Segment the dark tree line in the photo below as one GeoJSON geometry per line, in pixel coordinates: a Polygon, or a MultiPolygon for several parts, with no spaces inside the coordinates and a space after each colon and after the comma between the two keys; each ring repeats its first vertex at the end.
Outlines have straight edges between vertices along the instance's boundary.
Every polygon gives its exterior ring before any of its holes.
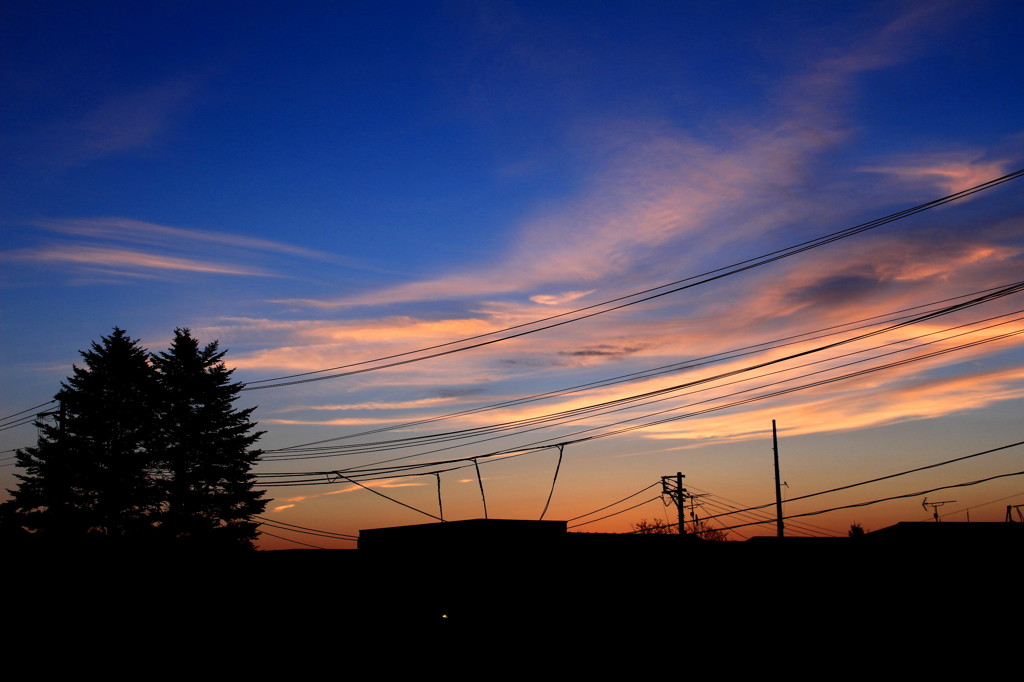
{"type": "Polygon", "coordinates": [[[216,341],[202,347],[187,329],[177,329],[169,350],[151,355],[121,329],[117,328],[81,354],[85,364],[76,366],[55,397],[60,405],[52,419],[38,421],[39,436],[36,445],[16,452],[19,485],[5,506],[3,517],[10,533],[48,545],[78,543],[194,549],[251,548],[259,525],[252,520],[266,505],[250,471],[260,452],[252,447],[261,436],[250,419],[253,408],[238,410],[232,406],[243,384],[233,383],[216,341]]]}

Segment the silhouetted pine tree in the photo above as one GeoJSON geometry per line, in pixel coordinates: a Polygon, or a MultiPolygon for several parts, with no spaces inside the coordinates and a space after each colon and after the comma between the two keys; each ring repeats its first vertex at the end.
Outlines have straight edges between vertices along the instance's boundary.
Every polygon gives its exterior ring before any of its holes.
{"type": "Polygon", "coordinates": [[[111,334],[81,353],[85,367],[77,366],[55,397],[61,404],[55,422],[37,421],[39,432],[36,446],[16,451],[17,464],[25,473],[16,475],[21,484],[12,492],[11,506],[21,526],[43,537],[63,542],[101,536],[120,539],[144,537],[151,527],[151,515],[159,506],[159,491],[153,481],[153,438],[156,427],[153,410],[158,388],[146,351],[117,327],[111,334]]]}
{"type": "Polygon", "coordinates": [[[253,477],[250,470],[261,452],[250,448],[264,432],[254,432],[255,424],[248,419],[255,408],[236,410],[232,405],[243,384],[230,382],[232,371],[225,367],[216,341],[201,348],[188,329],[177,329],[169,351],[151,357],[161,388],[161,404],[159,410],[159,454],[160,478],[164,491],[159,519],[162,530],[185,546],[208,548],[250,548],[257,535],[257,524],[251,517],[262,512],[266,504],[261,492],[253,489],[253,477]]]}

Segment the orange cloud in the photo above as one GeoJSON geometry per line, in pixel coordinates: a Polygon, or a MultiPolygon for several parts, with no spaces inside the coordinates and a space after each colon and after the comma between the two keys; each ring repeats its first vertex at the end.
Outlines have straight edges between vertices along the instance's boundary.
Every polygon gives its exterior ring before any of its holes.
{"type": "MultiPolygon", "coordinates": [[[[290,498],[284,501],[292,503],[272,508],[274,512],[281,511],[299,506],[299,503],[318,498],[361,491],[367,488],[385,488],[418,487],[426,484],[404,478],[393,478],[376,481],[367,481],[360,485],[348,484],[342,488],[321,493],[290,498]]],[[[344,479],[335,479],[329,482],[339,482],[344,479]]],[[[325,478],[325,484],[329,483],[325,478]]]]}
{"type": "Polygon", "coordinates": [[[788,401],[774,401],[770,408],[743,409],[742,416],[727,412],[693,418],[649,428],[639,432],[649,438],[679,440],[684,447],[695,447],[711,439],[717,442],[734,442],[763,437],[765,425],[775,419],[785,426],[787,435],[843,432],[920,419],[940,417],[967,410],[980,409],[1002,401],[1024,397],[1024,370],[1014,368],[913,382],[913,371],[908,369],[899,376],[846,382],[824,390],[832,395],[821,396],[819,391],[788,401]],[[748,429],[737,429],[738,422],[751,425],[748,429]]]}
{"type": "Polygon", "coordinates": [[[592,289],[587,291],[571,291],[560,294],[548,295],[539,295],[531,296],[530,300],[536,303],[547,305],[560,305],[572,302],[596,291],[592,289]]]}
{"type": "Polygon", "coordinates": [[[380,401],[346,404],[316,405],[292,406],[278,411],[287,412],[304,410],[323,411],[370,410],[409,409],[437,406],[454,402],[453,398],[443,397],[445,398],[427,398],[416,400],[388,402],[380,401]]]}

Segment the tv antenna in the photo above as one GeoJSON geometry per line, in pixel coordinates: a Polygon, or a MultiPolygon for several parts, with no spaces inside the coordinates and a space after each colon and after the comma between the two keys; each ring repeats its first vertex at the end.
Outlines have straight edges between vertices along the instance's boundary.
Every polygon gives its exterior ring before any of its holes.
{"type": "Polygon", "coordinates": [[[946,504],[956,502],[956,500],[929,502],[928,501],[926,496],[922,502],[922,506],[926,511],[930,507],[933,512],[933,517],[936,522],[940,522],[941,520],[938,514],[938,508],[946,504]]]}

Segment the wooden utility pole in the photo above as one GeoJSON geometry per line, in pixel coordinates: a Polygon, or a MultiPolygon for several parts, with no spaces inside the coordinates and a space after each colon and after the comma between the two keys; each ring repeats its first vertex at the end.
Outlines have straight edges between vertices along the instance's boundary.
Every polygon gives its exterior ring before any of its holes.
{"type": "Polygon", "coordinates": [[[777,522],[777,537],[784,537],[784,528],[782,504],[780,477],[779,457],[777,435],[776,422],[773,418],[772,422],[773,430],[773,443],[774,461],[775,483],[777,522]]]}
{"type": "Polygon", "coordinates": [[[684,476],[680,471],[674,476],[662,476],[662,494],[670,497],[677,506],[679,535],[686,535],[685,524],[685,508],[686,490],[682,486],[682,480],[684,476]],[[674,481],[674,487],[670,484],[674,481]]]}

